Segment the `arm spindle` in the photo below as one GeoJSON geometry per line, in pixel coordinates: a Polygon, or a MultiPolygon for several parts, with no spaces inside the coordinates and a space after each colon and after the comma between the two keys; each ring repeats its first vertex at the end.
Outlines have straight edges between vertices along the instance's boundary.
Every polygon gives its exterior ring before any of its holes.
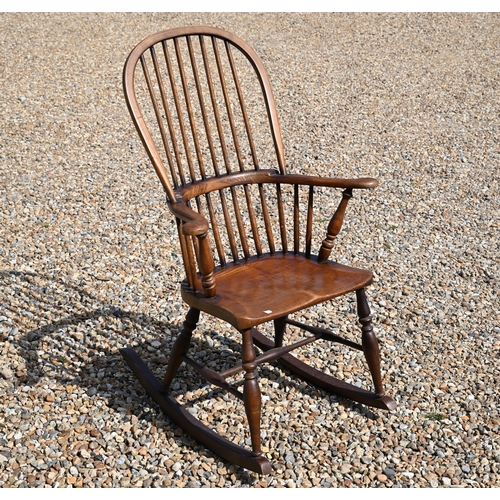
{"type": "Polygon", "coordinates": [[[323,240],[318,257],[318,262],[325,262],[329,257],[334,245],[336,237],[340,231],[343,223],[346,208],[349,200],[352,196],[352,189],[348,188],[342,192],[342,199],[336,211],[331,219],[327,229],[327,237],[323,240]]]}

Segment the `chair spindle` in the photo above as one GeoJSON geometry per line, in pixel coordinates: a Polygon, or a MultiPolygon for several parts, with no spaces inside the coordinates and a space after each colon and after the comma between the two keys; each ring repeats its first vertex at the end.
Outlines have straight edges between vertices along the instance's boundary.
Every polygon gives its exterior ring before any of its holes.
{"type": "Polygon", "coordinates": [[[314,186],[309,186],[308,204],[307,216],[306,237],[306,246],[305,253],[308,258],[311,254],[312,238],[313,211],[313,209],[314,186]]]}
{"type": "Polygon", "coordinates": [[[327,229],[327,236],[323,241],[318,256],[318,262],[323,262],[328,259],[333,248],[335,240],[341,229],[343,222],[345,213],[349,199],[352,197],[352,189],[345,189],[342,194],[342,199],[336,211],[331,219],[327,229]]]}

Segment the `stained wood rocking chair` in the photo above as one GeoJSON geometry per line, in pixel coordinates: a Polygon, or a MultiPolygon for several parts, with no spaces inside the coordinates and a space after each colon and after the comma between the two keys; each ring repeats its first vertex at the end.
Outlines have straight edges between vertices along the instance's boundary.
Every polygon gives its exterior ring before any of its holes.
{"type": "Polygon", "coordinates": [[[126,101],[134,123],[167,196],[167,204],[176,221],[186,276],[181,285],[181,295],[189,309],[180,335],[174,343],[163,381],[158,380],[133,349],[121,349],[122,355],[148,393],[168,416],[196,440],[229,461],[262,474],[271,473],[271,465],[261,452],[261,397],[257,367],[262,363],[276,361],[305,381],[359,403],[387,410],[395,409],[396,403],[383,392],[379,352],[364,288],[372,282],[372,272],[342,265],[328,259],[342,225],[345,211],[354,189],[374,189],[379,183],[373,178],[346,179],[287,174],[282,138],[270,82],[261,60],[249,45],[231,33],[212,27],[184,27],[165,31],[149,36],[135,47],[126,61],[123,78],[126,101]],[[243,400],[250,431],[251,450],[238,446],[218,434],[195,417],[171,394],[170,386],[182,362],[187,363],[210,383],[243,400]],[[221,372],[203,366],[187,355],[201,311],[230,323],[241,335],[241,363],[221,372]],[[373,381],[374,392],[342,381],[311,366],[289,352],[319,339],[343,344],[363,352],[373,381]],[[301,323],[288,316],[314,305],[355,291],[361,332],[361,344],[341,337],[326,329],[301,323]],[[313,213],[315,188],[339,188],[343,190],[340,203],[319,241],[317,255],[313,251],[313,213]],[[288,345],[283,341],[289,324],[309,333],[306,338],[288,345]],[[256,327],[271,320],[274,324],[274,340],[263,334],[256,327]],[[243,392],[226,380],[240,372],[244,373],[243,392]],[[304,219],[305,233],[299,223],[304,219]]]}

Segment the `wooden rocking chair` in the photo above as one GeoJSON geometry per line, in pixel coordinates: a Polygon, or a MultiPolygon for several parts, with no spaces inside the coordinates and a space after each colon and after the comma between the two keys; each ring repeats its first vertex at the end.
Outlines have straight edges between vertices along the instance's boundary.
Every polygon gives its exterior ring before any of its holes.
{"type": "Polygon", "coordinates": [[[189,309],[180,335],[174,344],[163,381],[157,379],[133,349],[125,348],[120,352],[145,389],[167,415],[196,440],[230,462],[262,474],[271,473],[271,465],[261,452],[261,398],[257,368],[261,363],[276,361],[305,381],[359,403],[387,410],[395,409],[396,403],[384,393],[381,376],[379,351],[364,290],[372,281],[372,272],[350,267],[328,260],[343,221],[345,210],[354,189],[373,189],[379,184],[374,178],[346,179],[287,174],[282,139],[269,78],[259,57],[249,45],[231,33],[212,27],[185,27],[165,31],[149,36],[135,47],[126,61],[123,78],[126,101],[134,123],[167,195],[167,204],[176,221],[186,276],[181,285],[181,295],[189,309]],[[251,451],[236,445],[206,426],[173,397],[169,389],[182,362],[187,363],[208,381],[243,400],[250,431],[251,451]],[[201,311],[227,322],[241,333],[241,364],[219,372],[201,365],[188,355],[191,338],[201,311]],[[373,382],[373,392],[342,381],[311,366],[289,353],[293,350],[320,339],[343,344],[364,352],[373,382]],[[306,325],[290,318],[290,314],[350,292],[355,292],[361,329],[361,344],[343,338],[323,328],[306,325]],[[318,253],[312,252],[313,229],[314,188],[339,188],[343,190],[340,203],[318,243],[318,253]],[[284,342],[287,325],[297,327],[311,334],[287,346],[284,342]],[[257,326],[270,321],[274,322],[274,340],[257,330],[257,326]],[[243,392],[226,380],[241,371],[244,375],[243,392]],[[301,231],[300,221],[305,219],[305,231],[301,231]]]}

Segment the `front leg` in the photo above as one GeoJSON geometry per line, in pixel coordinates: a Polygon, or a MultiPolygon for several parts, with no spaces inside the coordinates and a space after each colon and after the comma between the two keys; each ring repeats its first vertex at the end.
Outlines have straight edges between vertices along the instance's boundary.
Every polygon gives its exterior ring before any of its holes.
{"type": "Polygon", "coordinates": [[[260,430],[261,410],[261,394],[258,382],[256,356],[254,347],[252,330],[249,329],[242,332],[243,337],[242,356],[243,367],[245,371],[245,378],[243,391],[244,397],[244,404],[249,425],[252,445],[252,449],[254,456],[259,457],[262,455],[261,446],[260,430]]]}
{"type": "Polygon", "coordinates": [[[378,342],[372,327],[372,320],[364,288],[356,291],[359,321],[362,326],[362,345],[364,354],[372,376],[372,378],[377,396],[383,396],[384,394],[380,369],[380,355],[378,342]]]}
{"type": "Polygon", "coordinates": [[[199,319],[200,311],[194,308],[190,308],[186,316],[181,333],[175,342],[170,355],[170,358],[164,378],[162,386],[163,391],[168,389],[174,377],[182,362],[182,356],[187,354],[190,344],[191,338],[199,319]]]}

